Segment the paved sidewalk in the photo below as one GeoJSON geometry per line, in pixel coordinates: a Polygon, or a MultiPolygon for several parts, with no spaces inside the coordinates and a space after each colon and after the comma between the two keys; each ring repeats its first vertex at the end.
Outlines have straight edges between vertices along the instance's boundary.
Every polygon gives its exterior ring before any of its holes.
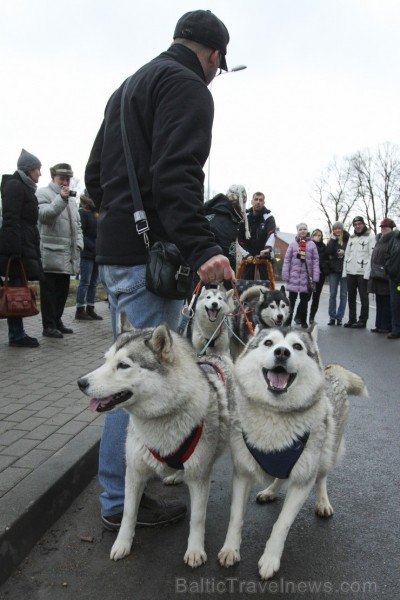
{"type": "Polygon", "coordinates": [[[104,417],[88,410],[88,400],[78,389],[76,382],[80,376],[101,364],[104,353],[112,342],[110,319],[107,302],[101,302],[96,305],[97,312],[104,317],[103,321],[74,321],[75,308],[66,308],[63,321],[74,329],[74,333],[58,340],[43,337],[40,315],[25,319],[24,323],[27,333],[39,339],[41,347],[34,349],[8,347],[7,321],[0,321],[0,493],[0,585],[20,562],[46,530],[65,510],[74,498],[83,490],[97,470],[99,441],[104,417]]]}

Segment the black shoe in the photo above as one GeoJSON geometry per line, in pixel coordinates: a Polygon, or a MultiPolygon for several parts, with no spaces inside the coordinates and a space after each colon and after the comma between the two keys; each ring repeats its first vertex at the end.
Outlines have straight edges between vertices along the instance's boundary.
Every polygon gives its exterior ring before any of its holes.
{"type": "Polygon", "coordinates": [[[374,328],[370,330],[370,331],[374,333],[386,334],[390,333],[390,330],[378,328],[374,328]]]}
{"type": "Polygon", "coordinates": [[[300,325],[301,323],[301,319],[299,317],[295,317],[294,320],[295,324],[300,325]]]}
{"type": "Polygon", "coordinates": [[[366,323],[361,321],[359,321],[357,322],[352,324],[351,327],[352,328],[356,328],[354,329],[361,328],[366,328],[366,323]]]}
{"type": "Polygon", "coordinates": [[[56,326],[58,331],[59,331],[63,334],[73,334],[73,330],[72,329],[65,326],[62,321],[58,321],[56,326]]]}
{"type": "Polygon", "coordinates": [[[400,338],[400,333],[392,333],[392,332],[387,335],[388,340],[389,339],[396,339],[400,338]]]}
{"type": "Polygon", "coordinates": [[[39,343],[37,339],[26,335],[23,338],[9,342],[9,346],[16,347],[34,348],[39,347],[39,343]]]}
{"type": "Polygon", "coordinates": [[[336,324],[338,325],[336,326],[342,326],[342,320],[340,319],[338,319],[336,324]]]}
{"type": "Polygon", "coordinates": [[[303,322],[302,321],[301,326],[303,329],[307,329],[308,328],[308,324],[305,322],[303,322]]]}
{"type": "Polygon", "coordinates": [[[328,323],[329,326],[333,326],[335,325],[335,321],[334,319],[330,319],[330,321],[328,323]]]}
{"type": "MultiPolygon", "coordinates": [[[[184,518],[188,509],[185,504],[180,502],[168,502],[162,499],[156,500],[150,497],[146,494],[143,494],[139,507],[137,518],[136,526],[141,527],[154,527],[166,525],[174,523],[184,518]]],[[[111,531],[118,531],[120,527],[122,519],[122,513],[110,516],[102,516],[102,522],[105,528],[111,531]]]]}
{"type": "Polygon", "coordinates": [[[344,326],[346,328],[350,328],[356,323],[353,321],[349,321],[345,323],[344,326]]]}
{"type": "Polygon", "coordinates": [[[63,338],[63,334],[58,329],[54,328],[44,328],[42,333],[44,337],[56,338],[58,339],[63,338]]]}

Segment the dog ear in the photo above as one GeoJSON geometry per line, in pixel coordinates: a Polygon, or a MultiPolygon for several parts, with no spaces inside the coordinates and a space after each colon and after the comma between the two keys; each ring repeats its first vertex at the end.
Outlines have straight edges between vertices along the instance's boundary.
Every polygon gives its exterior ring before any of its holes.
{"type": "Polygon", "coordinates": [[[282,285],[280,289],[280,292],[284,294],[285,296],[286,294],[286,290],[284,285],[282,285]]]}
{"type": "Polygon", "coordinates": [[[154,329],[150,342],[150,344],[153,350],[159,357],[162,362],[172,363],[174,359],[173,348],[173,339],[169,328],[166,323],[163,323],[154,329]]]}
{"type": "Polygon", "coordinates": [[[134,331],[135,329],[130,322],[127,317],[125,311],[121,311],[119,314],[118,333],[119,334],[125,333],[127,332],[134,331]]]}

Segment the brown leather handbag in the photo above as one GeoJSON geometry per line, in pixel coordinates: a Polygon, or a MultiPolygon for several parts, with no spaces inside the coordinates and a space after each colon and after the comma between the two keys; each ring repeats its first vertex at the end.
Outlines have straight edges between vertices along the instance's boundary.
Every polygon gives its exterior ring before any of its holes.
{"type": "Polygon", "coordinates": [[[11,287],[9,284],[9,272],[11,263],[13,259],[10,258],[7,264],[4,283],[0,290],[0,319],[15,317],[27,317],[37,315],[39,311],[36,304],[36,293],[34,289],[29,286],[25,271],[21,260],[17,259],[19,263],[21,274],[22,286],[18,287],[11,287]]]}

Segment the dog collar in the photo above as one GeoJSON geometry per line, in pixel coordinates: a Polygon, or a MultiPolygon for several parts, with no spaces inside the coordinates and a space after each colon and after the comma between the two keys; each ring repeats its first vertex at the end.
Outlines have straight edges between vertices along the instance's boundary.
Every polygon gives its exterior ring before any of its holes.
{"type": "Polygon", "coordinates": [[[252,455],[257,462],[266,473],[276,478],[283,479],[287,479],[296,463],[300,457],[306,445],[309,436],[309,432],[304,433],[301,437],[294,440],[290,446],[281,450],[266,452],[259,450],[248,442],[245,432],[242,432],[245,444],[252,455]]]}
{"type": "Polygon", "coordinates": [[[166,456],[159,455],[155,450],[148,448],[151,454],[159,461],[165,463],[170,467],[176,469],[184,470],[184,464],[193,453],[201,436],[203,430],[204,420],[199,425],[194,428],[178,449],[174,452],[166,456]]]}

